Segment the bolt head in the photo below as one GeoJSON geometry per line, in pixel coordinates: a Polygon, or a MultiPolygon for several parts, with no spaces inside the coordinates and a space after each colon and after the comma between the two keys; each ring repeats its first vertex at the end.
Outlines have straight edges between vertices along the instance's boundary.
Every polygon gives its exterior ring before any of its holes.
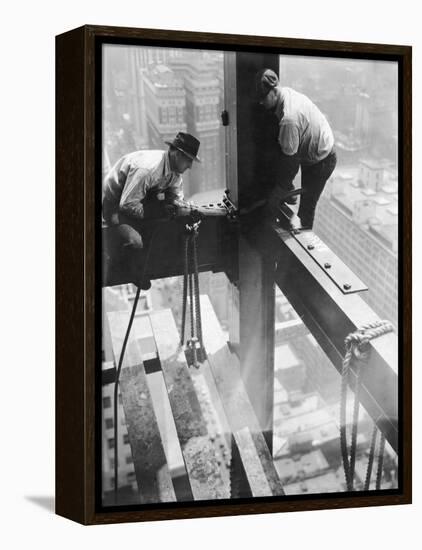
{"type": "Polygon", "coordinates": [[[310,245],[307,245],[308,250],[313,250],[314,249],[314,245],[312,244],[308,244],[310,245]]]}
{"type": "Polygon", "coordinates": [[[324,265],[324,266],[326,269],[330,269],[331,268],[331,264],[328,262],[327,261],[324,265]]]}
{"type": "Polygon", "coordinates": [[[347,283],[345,283],[344,285],[343,283],[343,288],[346,290],[350,290],[351,288],[351,284],[347,283]]]}

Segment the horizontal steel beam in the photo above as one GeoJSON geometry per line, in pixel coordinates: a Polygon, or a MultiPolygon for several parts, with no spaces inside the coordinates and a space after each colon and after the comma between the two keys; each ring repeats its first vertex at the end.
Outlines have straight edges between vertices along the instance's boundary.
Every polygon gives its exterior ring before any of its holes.
{"type": "MultiPolygon", "coordinates": [[[[150,222],[145,227],[141,222],[134,228],[138,229],[147,244],[153,234],[152,248],[148,258],[147,275],[150,279],[157,279],[183,275],[184,269],[184,241],[186,221],[176,219],[163,222],[150,222]]],[[[205,217],[201,224],[198,239],[198,255],[199,271],[211,271],[215,272],[226,270],[230,263],[230,247],[232,247],[230,237],[233,233],[231,222],[223,217],[205,217]]],[[[124,265],[119,265],[115,258],[103,258],[103,272],[108,274],[103,282],[103,286],[112,286],[131,282],[130,266],[124,265]]],[[[102,239],[107,239],[107,229],[102,229],[102,239]]]]}
{"type": "MultiPolygon", "coordinates": [[[[345,294],[306,251],[291,232],[280,228],[274,223],[266,227],[266,239],[271,242],[270,252],[277,257],[277,268],[275,274],[275,281],[307,326],[335,367],[341,373],[345,349],[344,341],[347,335],[368,323],[379,319],[376,314],[361,297],[359,293],[345,294]]],[[[393,448],[398,450],[398,341],[396,333],[389,333],[371,341],[368,365],[361,371],[362,380],[361,403],[382,431],[393,448]]]]}

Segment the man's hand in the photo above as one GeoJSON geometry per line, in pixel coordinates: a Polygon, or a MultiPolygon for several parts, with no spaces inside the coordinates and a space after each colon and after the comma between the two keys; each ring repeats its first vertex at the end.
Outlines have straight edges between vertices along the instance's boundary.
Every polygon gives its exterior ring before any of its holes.
{"type": "Polygon", "coordinates": [[[247,207],[244,207],[240,209],[239,214],[242,215],[247,215],[253,212],[267,203],[266,199],[261,199],[254,202],[247,207]]]}
{"type": "Polygon", "coordinates": [[[173,207],[177,210],[175,216],[180,217],[184,217],[191,216],[195,217],[200,216],[200,208],[193,203],[178,199],[172,202],[173,207]]]}
{"type": "Polygon", "coordinates": [[[119,218],[118,213],[113,213],[110,219],[110,225],[119,225],[119,218]]]}
{"type": "Polygon", "coordinates": [[[177,205],[173,202],[169,202],[165,201],[163,205],[163,207],[166,217],[171,219],[176,217],[178,213],[178,209],[177,205]]]}
{"type": "Polygon", "coordinates": [[[151,198],[143,201],[144,213],[144,219],[148,220],[168,218],[169,216],[165,201],[161,201],[156,198],[151,198]]]}

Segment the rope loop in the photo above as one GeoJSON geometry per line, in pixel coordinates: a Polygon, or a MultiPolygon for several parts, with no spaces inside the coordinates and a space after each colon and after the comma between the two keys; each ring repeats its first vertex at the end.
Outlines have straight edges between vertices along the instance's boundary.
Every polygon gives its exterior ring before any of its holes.
{"type": "Polygon", "coordinates": [[[394,331],[392,323],[386,320],[377,320],[363,325],[356,331],[348,335],[345,339],[346,356],[350,350],[356,358],[364,360],[367,359],[367,352],[370,340],[388,333],[394,331]]]}
{"type": "MultiPolygon", "coordinates": [[[[384,320],[377,320],[364,325],[354,332],[349,334],[345,339],[345,346],[346,352],[343,361],[340,404],[340,444],[347,490],[354,491],[354,480],[357,437],[357,427],[359,414],[361,378],[361,371],[362,363],[368,363],[369,342],[373,339],[393,331],[394,327],[391,322],[384,320]],[[348,448],[346,428],[346,413],[347,393],[351,363],[354,356],[358,361],[354,389],[353,423],[351,437],[350,452],[348,448]]],[[[376,433],[372,437],[370,454],[365,484],[365,488],[369,488],[372,469],[373,457],[375,451],[376,433]]],[[[382,459],[384,451],[385,437],[381,434],[380,448],[378,461],[377,482],[377,488],[380,488],[382,471],[382,459]]]]}

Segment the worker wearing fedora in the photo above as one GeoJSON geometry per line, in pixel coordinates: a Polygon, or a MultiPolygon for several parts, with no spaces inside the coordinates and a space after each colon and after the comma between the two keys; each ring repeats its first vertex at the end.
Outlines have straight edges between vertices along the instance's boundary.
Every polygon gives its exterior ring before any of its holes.
{"type": "Polygon", "coordinates": [[[102,207],[104,221],[107,228],[103,252],[126,269],[133,267],[133,282],[138,285],[148,287],[150,281],[141,281],[137,279],[144,261],[144,242],[139,230],[134,227],[145,217],[149,198],[156,197],[164,198],[162,212],[183,198],[182,176],[185,171],[191,168],[193,162],[200,162],[198,155],[200,143],[195,137],[187,133],[179,132],[173,140],[164,142],[169,146],[168,150],[141,150],[130,153],[119,159],[104,179],[102,207]]]}
{"type": "MultiPolygon", "coordinates": [[[[255,81],[256,99],[266,110],[273,113],[279,122],[278,140],[280,148],[280,171],[282,175],[282,181],[275,183],[269,201],[278,199],[293,191],[293,179],[301,166],[301,182],[303,193],[301,197],[298,213],[302,227],[312,229],[317,203],[327,181],[335,168],[337,159],[334,147],[334,140],[333,133],[327,120],[318,108],[307,96],[287,87],[281,87],[277,74],[272,69],[262,69],[256,74],[255,81]]],[[[294,203],[296,199],[293,197],[285,202],[294,203]]]]}

